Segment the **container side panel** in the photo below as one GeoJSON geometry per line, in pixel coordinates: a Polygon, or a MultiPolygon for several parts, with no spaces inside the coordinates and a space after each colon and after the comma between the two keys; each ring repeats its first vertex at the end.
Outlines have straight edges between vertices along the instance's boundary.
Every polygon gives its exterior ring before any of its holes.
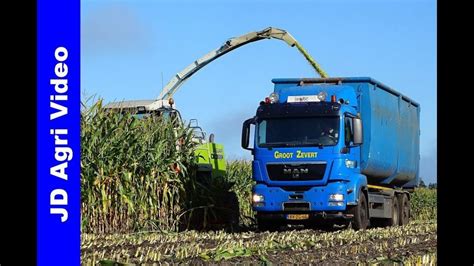
{"type": "Polygon", "coordinates": [[[419,147],[419,124],[417,108],[404,100],[400,99],[400,124],[399,133],[400,137],[399,150],[400,150],[398,159],[399,163],[398,168],[398,174],[394,183],[406,183],[416,178],[418,173],[419,155],[418,151],[419,147]]]}
{"type": "Polygon", "coordinates": [[[371,99],[369,95],[370,89],[369,91],[369,86],[366,82],[359,92],[359,105],[363,128],[363,143],[361,146],[361,156],[360,161],[361,159],[361,172],[365,174],[365,169],[367,169],[369,153],[371,144],[371,119],[372,121],[371,112],[371,99]]]}
{"type": "Polygon", "coordinates": [[[398,98],[392,94],[388,93],[384,90],[373,85],[369,85],[362,92],[362,105],[361,116],[365,124],[365,133],[364,146],[362,150],[362,173],[368,175],[368,181],[372,183],[380,183],[386,178],[396,173],[398,161],[398,148],[399,138],[398,129],[399,125],[398,102],[398,98]],[[365,116],[370,113],[367,120],[365,116]]]}

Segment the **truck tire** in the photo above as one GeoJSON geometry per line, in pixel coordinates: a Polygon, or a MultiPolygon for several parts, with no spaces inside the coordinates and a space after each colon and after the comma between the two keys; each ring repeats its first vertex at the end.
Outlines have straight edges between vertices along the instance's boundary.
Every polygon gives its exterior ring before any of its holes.
{"type": "Polygon", "coordinates": [[[409,223],[410,211],[410,206],[408,196],[404,193],[398,195],[399,213],[399,225],[403,226],[409,223]]]}
{"type": "Polygon", "coordinates": [[[359,196],[359,200],[358,205],[350,207],[349,212],[351,214],[353,214],[353,218],[351,224],[353,229],[356,230],[364,230],[367,228],[369,221],[368,215],[367,200],[365,194],[361,191],[359,196]]]}
{"type": "Polygon", "coordinates": [[[391,218],[387,219],[384,219],[385,221],[384,225],[387,226],[394,226],[399,225],[400,221],[399,220],[399,208],[398,197],[396,196],[394,196],[392,200],[392,213],[391,218]]]}

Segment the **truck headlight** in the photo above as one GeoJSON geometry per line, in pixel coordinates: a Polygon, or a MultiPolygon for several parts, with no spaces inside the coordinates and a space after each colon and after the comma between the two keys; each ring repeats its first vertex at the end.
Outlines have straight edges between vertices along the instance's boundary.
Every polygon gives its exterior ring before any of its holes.
{"type": "Polygon", "coordinates": [[[353,168],[357,167],[357,161],[353,160],[350,160],[346,159],[345,162],[345,166],[348,168],[353,168]]]}
{"type": "Polygon", "coordinates": [[[269,95],[270,103],[276,103],[279,99],[279,97],[277,93],[273,92],[269,95]]]}
{"type": "Polygon", "coordinates": [[[260,194],[253,194],[252,199],[253,203],[259,203],[264,202],[264,196],[260,194]]]}
{"type": "Polygon", "coordinates": [[[342,194],[330,194],[329,199],[331,201],[343,201],[344,199],[344,195],[342,194]]]}
{"type": "Polygon", "coordinates": [[[321,101],[325,101],[325,100],[327,97],[327,93],[323,91],[321,91],[317,96],[317,98],[321,101]]]}

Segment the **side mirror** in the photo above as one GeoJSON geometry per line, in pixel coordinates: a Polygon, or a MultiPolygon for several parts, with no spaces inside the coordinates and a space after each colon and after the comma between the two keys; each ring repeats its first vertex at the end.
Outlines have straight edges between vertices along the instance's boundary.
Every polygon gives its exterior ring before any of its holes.
{"type": "Polygon", "coordinates": [[[362,122],[360,118],[358,118],[354,117],[353,119],[352,117],[353,131],[353,144],[356,145],[360,145],[364,142],[363,141],[362,122]]]}
{"type": "Polygon", "coordinates": [[[249,148],[250,130],[250,125],[254,123],[254,118],[251,118],[244,121],[242,129],[241,144],[242,148],[245,149],[250,150],[254,150],[250,148],[249,148]]]}
{"type": "Polygon", "coordinates": [[[209,143],[214,143],[214,137],[215,137],[213,133],[212,132],[209,136],[209,143]]]}

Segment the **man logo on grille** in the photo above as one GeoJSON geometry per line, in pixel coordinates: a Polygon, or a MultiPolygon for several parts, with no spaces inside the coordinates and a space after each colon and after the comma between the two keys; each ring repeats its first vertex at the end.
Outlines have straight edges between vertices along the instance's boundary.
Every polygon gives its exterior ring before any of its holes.
{"type": "Polygon", "coordinates": [[[291,174],[293,178],[299,178],[300,176],[300,174],[308,174],[309,172],[308,168],[292,168],[294,169],[288,168],[284,168],[283,171],[284,174],[291,174]]]}

